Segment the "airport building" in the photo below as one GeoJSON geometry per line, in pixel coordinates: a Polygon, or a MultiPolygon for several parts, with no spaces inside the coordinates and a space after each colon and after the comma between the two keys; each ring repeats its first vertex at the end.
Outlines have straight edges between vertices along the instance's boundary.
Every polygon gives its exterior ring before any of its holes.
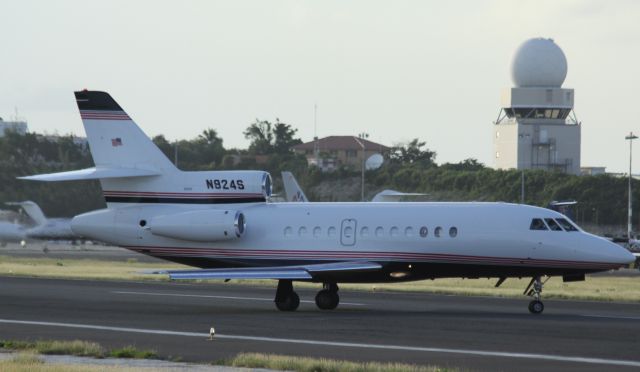
{"type": "Polygon", "coordinates": [[[304,155],[307,159],[308,164],[317,166],[323,171],[332,171],[342,166],[344,166],[355,169],[360,169],[364,160],[377,153],[384,155],[392,149],[381,144],[353,136],[330,136],[322,138],[316,138],[315,140],[291,147],[295,153],[304,155]]]}
{"type": "Polygon", "coordinates": [[[12,131],[22,135],[26,134],[28,130],[27,121],[5,121],[0,117],[0,137],[4,137],[6,131],[12,131]]]}
{"type": "Polygon", "coordinates": [[[536,38],[525,41],[518,49],[512,61],[511,72],[514,86],[503,91],[501,109],[493,127],[494,149],[494,164],[497,169],[535,169],[554,170],[572,174],[580,174],[581,126],[574,113],[574,89],[562,88],[567,72],[567,60],[562,50],[550,39],[536,38]]]}

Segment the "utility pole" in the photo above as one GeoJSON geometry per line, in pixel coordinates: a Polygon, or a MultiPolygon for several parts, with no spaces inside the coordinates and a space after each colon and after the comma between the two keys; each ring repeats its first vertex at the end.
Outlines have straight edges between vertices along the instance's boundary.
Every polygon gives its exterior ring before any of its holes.
{"type": "Polygon", "coordinates": [[[364,142],[359,139],[363,140],[369,137],[368,133],[363,132],[359,134],[358,133],[358,137],[354,137],[354,140],[361,146],[362,150],[362,158],[361,181],[361,201],[365,201],[364,195],[365,175],[365,170],[366,154],[365,150],[366,150],[364,142]]]}
{"type": "Polygon", "coordinates": [[[521,204],[525,204],[525,179],[524,168],[521,172],[521,204]]]}
{"type": "Polygon", "coordinates": [[[174,144],[174,164],[176,167],[177,169],[178,165],[178,140],[176,140],[174,144]]]}
{"type": "Polygon", "coordinates": [[[628,239],[631,239],[632,227],[632,140],[639,138],[632,133],[634,132],[630,132],[630,134],[624,138],[629,141],[630,146],[629,161],[629,169],[628,192],[628,225],[627,227],[628,239]]]}

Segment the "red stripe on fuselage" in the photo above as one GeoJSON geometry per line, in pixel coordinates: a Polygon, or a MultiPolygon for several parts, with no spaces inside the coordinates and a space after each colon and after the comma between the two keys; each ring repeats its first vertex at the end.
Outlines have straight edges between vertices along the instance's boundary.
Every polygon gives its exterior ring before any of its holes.
{"type": "Polygon", "coordinates": [[[428,262],[475,263],[483,264],[504,265],[565,267],[602,269],[615,268],[623,266],[619,264],[603,262],[576,261],[541,259],[496,257],[429,253],[397,252],[318,251],[296,250],[244,250],[197,248],[130,246],[123,247],[139,252],[146,251],[150,254],[159,256],[190,257],[197,257],[210,258],[214,257],[233,258],[281,258],[304,259],[341,260],[345,259],[401,261],[428,262]]]}

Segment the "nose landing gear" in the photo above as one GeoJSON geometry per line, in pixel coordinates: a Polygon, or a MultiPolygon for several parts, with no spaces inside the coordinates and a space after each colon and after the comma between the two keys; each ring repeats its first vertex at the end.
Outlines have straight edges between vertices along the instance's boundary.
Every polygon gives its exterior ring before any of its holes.
{"type": "Polygon", "coordinates": [[[322,310],[333,310],[338,306],[339,302],[338,287],[336,283],[323,283],[323,289],[316,294],[315,300],[317,307],[322,310]]]}
{"type": "Polygon", "coordinates": [[[544,283],[541,279],[540,275],[532,278],[524,293],[533,298],[528,307],[529,311],[533,314],[541,314],[544,310],[544,305],[541,300],[541,295],[544,283]]]}

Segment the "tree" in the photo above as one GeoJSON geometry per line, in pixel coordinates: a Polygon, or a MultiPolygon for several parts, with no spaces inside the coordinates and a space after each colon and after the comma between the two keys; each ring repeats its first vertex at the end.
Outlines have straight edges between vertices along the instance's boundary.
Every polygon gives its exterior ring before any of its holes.
{"type": "Polygon", "coordinates": [[[403,144],[393,147],[390,156],[391,160],[403,164],[416,164],[424,166],[430,166],[435,164],[436,152],[427,149],[423,150],[422,149],[426,144],[426,142],[420,142],[418,138],[416,138],[409,142],[410,143],[403,144]]]}
{"type": "Polygon", "coordinates": [[[280,122],[277,117],[274,125],[268,121],[262,121],[258,119],[243,132],[246,138],[251,141],[249,151],[254,154],[263,155],[276,153],[284,155],[291,153],[291,147],[302,142],[299,138],[294,138],[297,130],[288,124],[280,122]]]}
{"type": "Polygon", "coordinates": [[[475,171],[482,170],[486,168],[483,163],[478,162],[478,160],[474,158],[469,158],[457,163],[446,163],[441,166],[446,169],[466,171],[475,171]]]}
{"type": "Polygon", "coordinates": [[[223,139],[219,137],[216,130],[208,128],[199,135],[197,139],[199,149],[202,154],[202,161],[210,165],[213,164],[220,165],[225,154],[225,150],[223,144],[223,139]]]}
{"type": "Polygon", "coordinates": [[[158,135],[154,137],[153,136],[152,140],[157,147],[163,152],[168,159],[173,159],[174,148],[173,147],[164,136],[165,135],[158,135]]]}
{"type": "Polygon", "coordinates": [[[257,120],[247,128],[243,133],[251,142],[248,150],[252,153],[262,155],[271,153],[273,148],[272,146],[273,138],[272,127],[270,122],[257,120]]]}
{"type": "Polygon", "coordinates": [[[279,122],[279,119],[276,119],[276,123],[273,128],[274,144],[274,151],[279,154],[286,154],[291,152],[291,147],[298,144],[302,143],[301,139],[293,137],[297,133],[297,129],[292,128],[291,125],[279,122]]]}

